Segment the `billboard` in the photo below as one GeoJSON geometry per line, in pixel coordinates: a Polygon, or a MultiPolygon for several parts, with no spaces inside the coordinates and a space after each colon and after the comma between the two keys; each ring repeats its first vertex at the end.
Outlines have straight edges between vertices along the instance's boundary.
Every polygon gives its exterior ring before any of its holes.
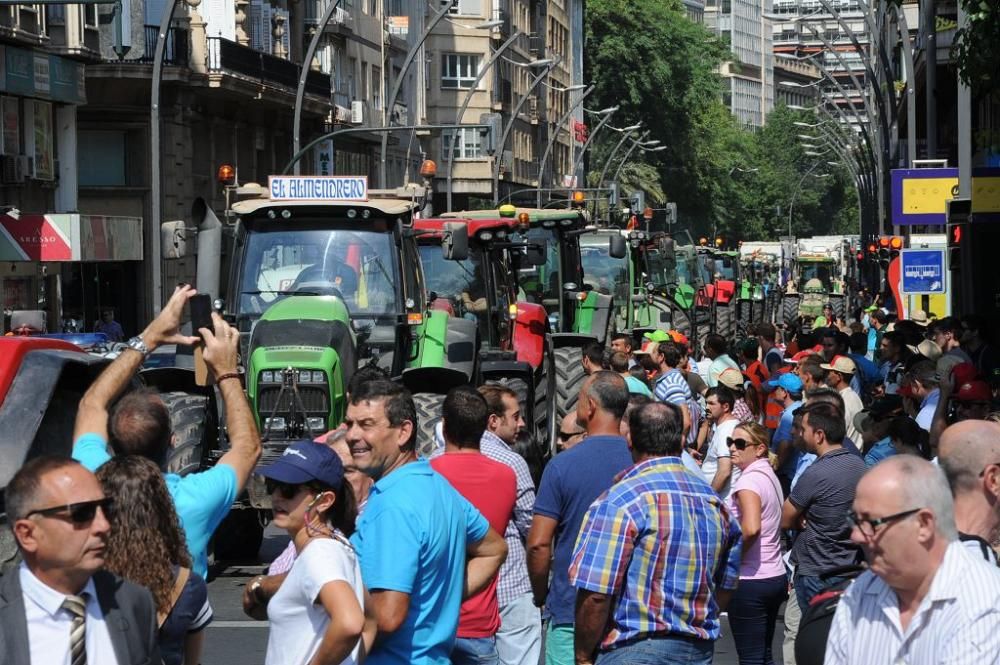
{"type": "MultiPolygon", "coordinates": [[[[946,225],[946,202],[958,196],[958,168],[926,168],[922,169],[896,169],[891,171],[892,221],[893,225],[946,225]]],[[[996,168],[973,169],[972,196],[973,212],[979,220],[1000,220],[1000,169],[996,168]]]]}

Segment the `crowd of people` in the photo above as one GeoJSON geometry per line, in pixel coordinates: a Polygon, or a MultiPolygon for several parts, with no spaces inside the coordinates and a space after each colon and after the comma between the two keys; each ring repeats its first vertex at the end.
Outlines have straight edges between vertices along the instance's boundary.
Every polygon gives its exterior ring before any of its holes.
{"type": "Polygon", "coordinates": [[[375,366],[362,367],[350,378],[344,424],[319,438],[295,442],[261,468],[261,440],[239,376],[237,332],[218,316],[196,337],[180,334],[181,314],[194,289],[180,286],[161,313],[93,383],[79,404],[71,456],[46,455],[29,460],[6,487],[5,507],[23,562],[0,581],[0,639],[14,663],[200,663],[204,629],[214,618],[206,588],[209,540],[255,472],[264,478],[276,526],[289,534],[288,548],[243,590],[245,614],[269,622],[266,664],[340,663],[573,664],[711,663],[726,615],[741,665],[778,663],[1000,663],[1000,576],[994,547],[1000,537],[1000,418],[994,412],[1000,364],[980,317],[930,319],[920,311],[902,321],[874,307],[849,326],[829,318],[825,327],[806,330],[763,323],[738,340],[710,334],[696,347],[678,330],[653,330],[637,341],[625,333],[581,350],[585,376],[573,410],[558,424],[559,452],[547,463],[537,487],[516,445],[525,428],[517,393],[502,384],[453,388],[444,399],[436,447],[426,455],[416,452],[417,411],[410,393],[375,366]],[[171,442],[170,413],[155,391],[131,388],[145,355],[161,344],[200,344],[226,410],[229,448],[213,467],[183,476],[163,472],[171,442]],[[782,654],[771,653],[781,615],[784,634],[782,654]]]}

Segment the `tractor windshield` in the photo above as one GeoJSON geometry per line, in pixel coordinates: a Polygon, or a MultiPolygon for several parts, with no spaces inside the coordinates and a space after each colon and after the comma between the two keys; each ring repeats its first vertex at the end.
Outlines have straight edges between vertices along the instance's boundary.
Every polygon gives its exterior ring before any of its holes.
{"type": "Polygon", "coordinates": [[[396,248],[387,223],[377,221],[366,225],[370,227],[381,226],[381,230],[358,230],[358,223],[349,228],[316,228],[316,224],[302,223],[269,223],[274,229],[258,230],[250,221],[246,237],[237,314],[256,319],[276,300],[291,295],[335,295],[343,299],[352,317],[377,317],[401,312],[395,255],[396,248]]]}
{"type": "Polygon", "coordinates": [[[580,248],[582,265],[584,274],[584,283],[600,293],[610,295],[628,291],[628,266],[626,260],[613,258],[609,254],[608,235],[599,235],[591,238],[585,236],[580,248]]]}
{"type": "Polygon", "coordinates": [[[717,273],[721,275],[721,279],[724,280],[731,281],[735,279],[735,264],[732,256],[722,256],[715,259],[715,269],[717,273]]]}
{"type": "Polygon", "coordinates": [[[463,294],[468,294],[469,300],[474,301],[486,297],[486,289],[482,272],[482,262],[480,249],[473,247],[469,247],[469,258],[463,261],[449,260],[444,257],[440,243],[421,244],[419,248],[427,291],[435,293],[437,297],[449,300],[456,307],[463,302],[463,294]]]}
{"type": "Polygon", "coordinates": [[[801,262],[799,265],[799,287],[803,292],[812,281],[815,286],[814,280],[818,280],[821,287],[825,290],[829,290],[831,285],[835,266],[833,262],[801,262]]]}
{"type": "Polygon", "coordinates": [[[558,312],[559,302],[561,291],[558,281],[559,277],[559,239],[555,232],[549,229],[536,227],[528,229],[527,236],[528,243],[544,244],[546,248],[546,259],[544,265],[532,266],[526,266],[519,270],[519,282],[527,301],[545,305],[547,310],[558,312]]]}

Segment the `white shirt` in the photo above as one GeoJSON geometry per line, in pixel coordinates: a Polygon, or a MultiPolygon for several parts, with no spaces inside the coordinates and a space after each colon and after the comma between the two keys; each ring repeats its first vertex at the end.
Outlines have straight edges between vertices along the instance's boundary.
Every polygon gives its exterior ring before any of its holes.
{"type": "Polygon", "coordinates": [[[845,415],[846,435],[851,441],[858,442],[862,440],[861,434],[856,428],[854,424],[855,416],[863,410],[864,406],[862,400],[854,390],[848,386],[839,392],[845,403],[845,415]]]}
{"type": "MultiPolygon", "coordinates": [[[[711,484],[717,471],[719,458],[730,458],[730,453],[727,438],[732,437],[733,432],[740,423],[738,419],[733,417],[720,424],[713,426],[713,433],[701,467],[701,471],[706,481],[711,484]]],[[[734,464],[729,478],[719,493],[720,497],[724,499],[728,498],[732,482],[738,478],[739,470],[734,464]]]]}
{"type": "MultiPolygon", "coordinates": [[[[69,639],[73,615],[61,607],[66,595],[51,588],[36,577],[23,562],[18,567],[25,607],[31,663],[50,665],[70,665],[69,639]]],[[[85,646],[88,662],[114,665],[118,663],[97,596],[94,580],[89,580],[83,590],[87,595],[85,634],[85,646]]]]}
{"type": "Polygon", "coordinates": [[[961,542],[951,543],[923,601],[904,632],[900,625],[898,600],[893,590],[872,572],[865,572],[856,579],[840,600],[828,638],[824,665],[983,665],[1000,663],[1000,571],[969,551],[961,542]]]}
{"type": "Polygon", "coordinates": [[[923,399],[918,413],[914,419],[922,429],[929,432],[932,425],[934,417],[940,398],[940,390],[935,388],[923,399]]]}
{"type": "MultiPolygon", "coordinates": [[[[265,663],[269,665],[304,665],[310,661],[320,645],[330,621],[330,616],[319,600],[319,593],[323,586],[332,581],[343,581],[349,584],[355,592],[359,604],[363,609],[363,587],[360,567],[355,553],[348,543],[337,538],[329,539],[322,538],[311,541],[299,555],[278,591],[268,603],[267,612],[270,625],[265,663]]],[[[353,665],[358,662],[360,639],[349,657],[341,662],[346,665],[353,665]]]]}

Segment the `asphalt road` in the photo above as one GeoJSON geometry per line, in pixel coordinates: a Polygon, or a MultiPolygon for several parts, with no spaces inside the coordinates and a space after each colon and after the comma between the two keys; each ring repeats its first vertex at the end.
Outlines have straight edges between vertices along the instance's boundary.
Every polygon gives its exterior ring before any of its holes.
{"type": "MultiPolygon", "coordinates": [[[[209,584],[209,593],[215,616],[213,623],[208,627],[202,659],[202,665],[264,665],[267,640],[267,623],[255,621],[243,614],[241,604],[243,589],[250,578],[264,571],[265,565],[259,562],[231,563],[219,569],[216,576],[209,584]]],[[[737,665],[738,660],[729,629],[728,618],[723,617],[723,636],[716,644],[714,664],[719,665],[737,665]]],[[[268,526],[260,555],[260,561],[270,561],[283,550],[287,542],[287,535],[268,526]]],[[[781,663],[781,640],[783,625],[779,616],[774,645],[774,661],[776,665],[781,663]]]]}

